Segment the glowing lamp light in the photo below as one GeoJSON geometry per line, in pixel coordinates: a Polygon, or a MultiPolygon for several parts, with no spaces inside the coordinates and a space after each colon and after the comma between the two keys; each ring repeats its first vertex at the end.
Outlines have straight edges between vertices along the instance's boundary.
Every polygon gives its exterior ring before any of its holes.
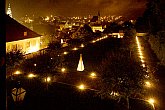
{"type": "Polygon", "coordinates": [[[145,83],[147,87],[151,87],[151,83],[148,81],[145,82],[145,83]]]}
{"type": "Polygon", "coordinates": [[[63,54],[65,55],[69,53],[65,51],[63,54]]]}
{"type": "Polygon", "coordinates": [[[34,66],[37,66],[37,64],[34,64],[34,66]]]}
{"type": "Polygon", "coordinates": [[[79,49],[75,47],[74,49],[73,47],[73,50],[77,50],[79,49]]]}
{"type": "Polygon", "coordinates": [[[91,78],[95,78],[96,77],[96,73],[92,72],[90,75],[91,78]]]}
{"type": "Polygon", "coordinates": [[[154,105],[155,101],[153,98],[149,98],[147,101],[153,106],[154,110],[155,110],[155,109],[154,105]]]}
{"type": "Polygon", "coordinates": [[[66,70],[67,69],[63,68],[62,67],[61,72],[65,72],[66,70]]]}
{"type": "Polygon", "coordinates": [[[49,78],[48,76],[46,79],[45,77],[45,82],[50,82],[51,80],[50,76],[49,78]]]}
{"type": "Polygon", "coordinates": [[[21,73],[21,72],[17,70],[17,71],[13,73],[16,75],[22,74],[21,73]]]}
{"type": "Polygon", "coordinates": [[[144,60],[141,60],[142,63],[144,63],[144,60]]]}
{"type": "Polygon", "coordinates": [[[145,66],[145,64],[142,64],[143,69],[145,66]]]}
{"type": "Polygon", "coordinates": [[[93,40],[92,43],[93,43],[97,42],[93,40]]]}
{"type": "Polygon", "coordinates": [[[81,46],[83,49],[84,45],[85,44],[81,44],[80,48],[81,46]]]}
{"type": "Polygon", "coordinates": [[[84,84],[82,84],[78,86],[78,89],[83,90],[85,90],[85,88],[84,84]]]}
{"type": "Polygon", "coordinates": [[[27,76],[30,78],[36,77],[37,76],[31,73],[27,76]]]}
{"type": "Polygon", "coordinates": [[[148,101],[150,104],[154,104],[155,102],[156,101],[152,98],[148,99],[148,101]]]}

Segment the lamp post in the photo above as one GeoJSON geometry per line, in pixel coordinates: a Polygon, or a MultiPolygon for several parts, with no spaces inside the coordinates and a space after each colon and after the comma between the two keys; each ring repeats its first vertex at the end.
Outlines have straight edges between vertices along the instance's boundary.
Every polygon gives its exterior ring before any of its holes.
{"type": "Polygon", "coordinates": [[[17,110],[19,106],[20,106],[24,99],[26,92],[26,90],[21,87],[20,86],[20,82],[18,82],[18,84],[16,88],[13,88],[11,93],[16,107],[17,110]]]}

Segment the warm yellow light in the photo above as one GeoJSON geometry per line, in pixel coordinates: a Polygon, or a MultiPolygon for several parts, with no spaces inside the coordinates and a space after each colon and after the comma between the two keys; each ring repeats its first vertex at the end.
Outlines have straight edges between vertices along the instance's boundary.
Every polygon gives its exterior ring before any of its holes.
{"type": "Polygon", "coordinates": [[[90,77],[95,78],[96,77],[96,73],[92,72],[90,75],[90,77]]]}
{"type": "Polygon", "coordinates": [[[35,67],[37,64],[34,64],[35,67]]]}
{"type": "Polygon", "coordinates": [[[65,51],[63,54],[65,54],[65,55],[69,53],[65,51]]]}
{"type": "Polygon", "coordinates": [[[97,41],[93,40],[92,43],[95,43],[97,41]]]}
{"type": "Polygon", "coordinates": [[[20,74],[21,74],[21,72],[17,70],[17,71],[13,73],[17,75],[20,74]]]}
{"type": "Polygon", "coordinates": [[[148,101],[150,104],[154,105],[155,101],[153,98],[149,98],[148,101]]]}
{"type": "Polygon", "coordinates": [[[74,49],[73,47],[73,50],[77,50],[79,49],[75,47],[74,49]]]}
{"type": "Polygon", "coordinates": [[[36,77],[37,76],[31,73],[27,76],[30,78],[36,77]]]}
{"type": "Polygon", "coordinates": [[[48,15],[45,19],[45,21],[48,21],[49,19],[48,15]]]}
{"type": "Polygon", "coordinates": [[[141,59],[141,62],[144,63],[144,60],[141,59]]]}
{"type": "Polygon", "coordinates": [[[49,78],[48,76],[46,79],[45,77],[45,82],[50,82],[51,80],[50,76],[49,78]]]}
{"type": "Polygon", "coordinates": [[[39,45],[34,46],[30,47],[29,51],[27,53],[37,52],[40,48],[39,45]]]}
{"type": "Polygon", "coordinates": [[[61,72],[65,72],[65,70],[67,69],[63,68],[62,67],[61,72]]]}
{"type": "Polygon", "coordinates": [[[84,47],[84,44],[81,44],[81,47],[84,47]]]}
{"type": "Polygon", "coordinates": [[[145,64],[142,64],[143,68],[145,67],[145,64]]]}
{"type": "Polygon", "coordinates": [[[142,53],[139,57],[142,59],[144,59],[144,56],[143,58],[142,53]]]}
{"type": "Polygon", "coordinates": [[[77,87],[81,90],[84,90],[85,88],[86,87],[82,84],[77,87]]]}
{"type": "Polygon", "coordinates": [[[145,83],[147,87],[151,87],[151,83],[148,81],[145,82],[145,83]]]}

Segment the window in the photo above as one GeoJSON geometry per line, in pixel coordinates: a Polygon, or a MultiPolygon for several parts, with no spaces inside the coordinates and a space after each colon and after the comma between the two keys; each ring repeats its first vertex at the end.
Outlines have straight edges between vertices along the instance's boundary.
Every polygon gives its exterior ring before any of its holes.
{"type": "Polygon", "coordinates": [[[12,50],[15,51],[17,50],[17,44],[13,44],[12,46],[12,50]]]}
{"type": "Polygon", "coordinates": [[[26,48],[29,48],[30,46],[30,41],[26,42],[26,48]]]}
{"type": "Polygon", "coordinates": [[[24,36],[27,36],[27,32],[24,32],[24,36]]]}

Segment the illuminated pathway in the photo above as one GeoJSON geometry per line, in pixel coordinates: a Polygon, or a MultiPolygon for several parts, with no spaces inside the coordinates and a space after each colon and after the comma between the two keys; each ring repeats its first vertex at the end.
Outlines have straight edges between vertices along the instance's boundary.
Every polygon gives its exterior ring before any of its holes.
{"type": "MultiPolygon", "coordinates": [[[[153,71],[149,69],[151,69],[149,62],[148,60],[147,62],[146,54],[144,57],[144,48],[140,42],[138,37],[136,35],[136,40],[138,51],[138,56],[140,60],[141,64],[141,65],[148,74],[145,75],[146,78],[152,77],[150,76],[154,73],[150,72],[153,71]]],[[[153,107],[155,110],[155,105],[154,104],[156,103],[157,99],[155,101],[155,96],[153,97],[154,96],[150,94],[156,94],[154,93],[155,91],[156,90],[152,91],[149,90],[152,90],[154,87],[154,85],[152,81],[151,80],[148,80],[144,81],[145,86],[148,90],[149,94],[146,95],[150,95],[152,96],[147,96],[147,98],[145,100],[149,102],[153,107]],[[151,92],[153,93],[150,93],[151,92]]]]}

